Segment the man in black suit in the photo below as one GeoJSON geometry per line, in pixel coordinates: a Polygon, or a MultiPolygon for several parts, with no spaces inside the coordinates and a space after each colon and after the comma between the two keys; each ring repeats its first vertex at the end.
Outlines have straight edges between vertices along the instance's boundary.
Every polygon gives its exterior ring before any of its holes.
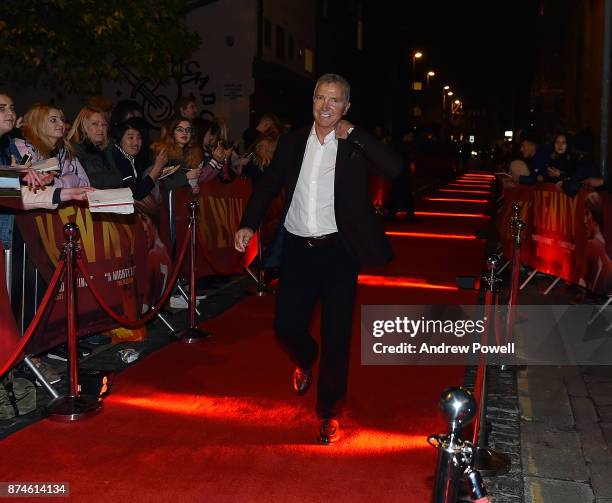
{"type": "Polygon", "coordinates": [[[321,354],[318,385],[317,414],[320,420],[319,443],[330,444],[339,439],[339,418],[346,395],[353,311],[359,267],[383,264],[392,258],[391,248],[373,210],[368,188],[368,174],[376,174],[391,178],[400,174],[403,164],[397,155],[364,130],[343,119],[350,106],[350,84],[337,74],[325,74],[317,81],[313,98],[314,125],[281,137],[274,157],[248,202],[241,224],[235,236],[235,246],[238,251],[244,251],[272,199],[284,188],[286,197],[283,220],[286,233],[282,255],[274,325],[277,337],[297,365],[293,377],[294,390],[299,394],[305,394],[312,380],[312,370],[319,348],[308,329],[316,301],[321,302],[321,354]]]}

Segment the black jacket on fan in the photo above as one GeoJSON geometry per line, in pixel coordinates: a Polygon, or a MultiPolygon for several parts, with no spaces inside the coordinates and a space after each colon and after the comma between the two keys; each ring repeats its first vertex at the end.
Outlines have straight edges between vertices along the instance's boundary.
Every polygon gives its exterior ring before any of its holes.
{"type": "Polygon", "coordinates": [[[123,187],[129,187],[132,191],[135,200],[141,200],[149,194],[155,188],[155,183],[149,175],[143,175],[146,168],[142,163],[140,156],[133,157],[125,152],[118,144],[114,144],[112,151],[112,155],[114,163],[119,172],[122,179],[122,183],[123,187]]]}

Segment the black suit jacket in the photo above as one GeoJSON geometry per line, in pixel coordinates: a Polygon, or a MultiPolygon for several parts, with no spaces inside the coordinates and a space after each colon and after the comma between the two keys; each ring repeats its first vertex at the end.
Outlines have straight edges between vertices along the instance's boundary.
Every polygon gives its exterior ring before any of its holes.
{"type": "MultiPolygon", "coordinates": [[[[381,224],[375,214],[372,204],[368,186],[368,175],[373,174],[389,178],[393,178],[399,175],[402,169],[402,161],[398,155],[361,128],[356,127],[346,140],[339,139],[335,169],[334,196],[335,217],[339,235],[349,251],[359,262],[360,266],[382,265],[393,258],[392,251],[381,224]]],[[[276,151],[271,163],[255,188],[249,200],[240,227],[257,228],[273,198],[284,188],[286,196],[284,211],[282,218],[283,222],[290,205],[299,175],[309,134],[312,127],[298,130],[280,138],[276,151]]]]}

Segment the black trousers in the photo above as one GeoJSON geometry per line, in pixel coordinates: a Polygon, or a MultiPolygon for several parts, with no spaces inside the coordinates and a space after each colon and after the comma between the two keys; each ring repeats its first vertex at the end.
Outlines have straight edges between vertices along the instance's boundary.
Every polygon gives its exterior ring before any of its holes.
{"type": "Polygon", "coordinates": [[[287,232],[282,252],[275,318],[275,327],[278,340],[298,366],[304,369],[312,368],[320,347],[308,331],[316,301],[320,299],[321,309],[320,358],[317,397],[317,414],[320,419],[339,417],[346,398],[353,313],[358,273],[357,260],[351,256],[339,238],[333,239],[320,246],[311,247],[301,238],[287,232]]]}

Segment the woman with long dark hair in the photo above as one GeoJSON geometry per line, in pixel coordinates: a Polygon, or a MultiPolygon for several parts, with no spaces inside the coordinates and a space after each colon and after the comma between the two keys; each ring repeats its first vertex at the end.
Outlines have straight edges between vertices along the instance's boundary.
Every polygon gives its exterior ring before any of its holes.
{"type": "Polygon", "coordinates": [[[570,151],[568,137],[566,133],[560,132],[555,135],[552,146],[553,147],[548,159],[547,166],[548,181],[555,183],[571,178],[574,173],[574,161],[570,151]]]}
{"type": "Polygon", "coordinates": [[[179,117],[173,119],[168,123],[163,126],[161,130],[160,139],[151,145],[151,150],[155,156],[159,155],[163,150],[167,158],[166,166],[171,166],[180,164],[181,168],[177,172],[170,176],[163,182],[166,189],[170,190],[190,184],[190,180],[197,181],[201,171],[202,154],[202,150],[196,142],[192,124],[189,120],[179,117]]]}

